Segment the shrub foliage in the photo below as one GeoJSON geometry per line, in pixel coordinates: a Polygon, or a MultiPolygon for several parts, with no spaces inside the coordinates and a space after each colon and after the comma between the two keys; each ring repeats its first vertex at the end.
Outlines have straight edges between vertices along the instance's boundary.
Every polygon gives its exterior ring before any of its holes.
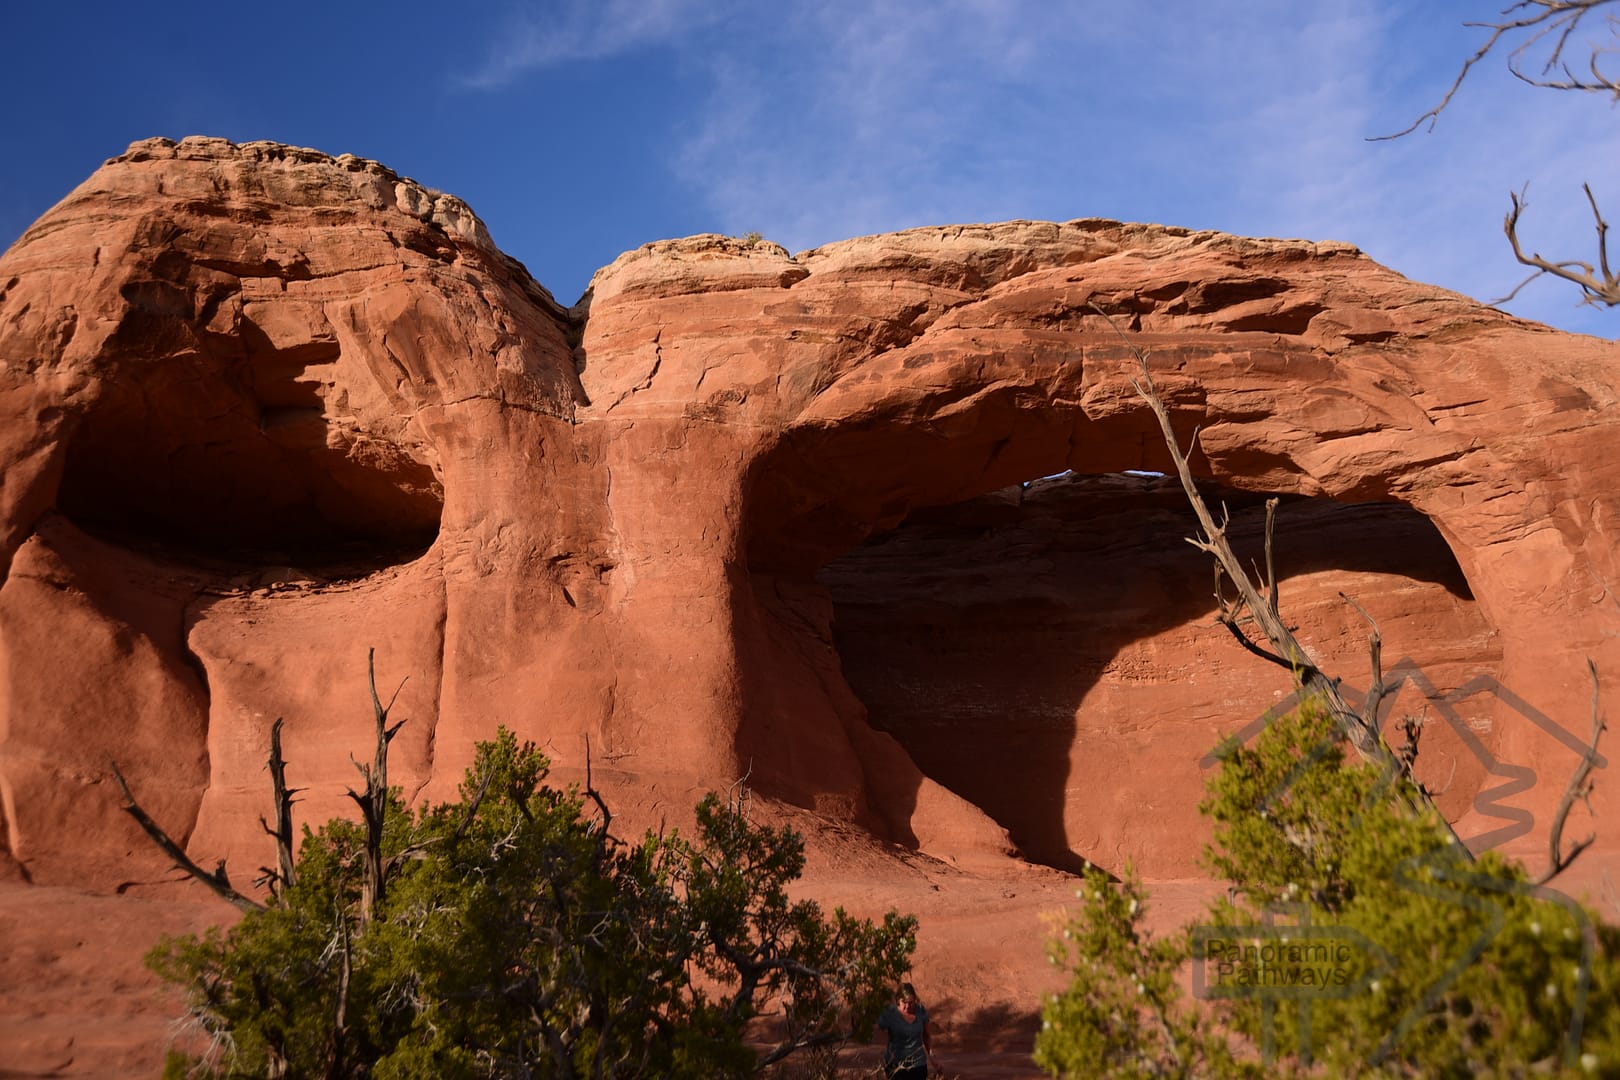
{"type": "Polygon", "coordinates": [[[798,1050],[826,1046],[870,1030],[891,986],[906,970],[915,941],[915,920],[890,912],[879,924],[788,897],[805,864],[803,841],[791,831],[753,824],[741,804],[711,794],[697,808],[696,838],[654,833],[630,844],[610,836],[605,806],[589,813],[587,795],[546,786],[547,759],[503,728],[493,742],[481,744],[455,802],[412,811],[390,790],[381,835],[383,887],[373,904],[363,894],[368,837],[365,826],[339,819],[303,834],[294,880],[232,928],[163,941],[147,959],[156,972],[188,989],[190,1014],[214,1039],[214,1051],[186,1069],[233,1076],[340,1077],[720,1077],[748,1075],[798,1050]]]}
{"type": "Polygon", "coordinates": [[[1345,759],[1337,726],[1321,706],[1310,703],[1269,726],[1252,746],[1226,745],[1201,809],[1217,826],[1206,860],[1232,887],[1199,926],[1156,940],[1143,928],[1143,891],[1131,875],[1116,887],[1099,871],[1089,872],[1077,906],[1065,915],[1052,954],[1069,984],[1045,1004],[1036,1060],[1052,1075],[1152,1077],[1303,1075],[1406,1077],[1620,1076],[1620,934],[1567,897],[1533,885],[1522,867],[1490,851],[1471,861],[1438,825],[1396,789],[1408,781],[1345,759]],[[1186,999],[1174,975],[1190,962],[1212,1006],[1201,1009],[1186,999]]]}

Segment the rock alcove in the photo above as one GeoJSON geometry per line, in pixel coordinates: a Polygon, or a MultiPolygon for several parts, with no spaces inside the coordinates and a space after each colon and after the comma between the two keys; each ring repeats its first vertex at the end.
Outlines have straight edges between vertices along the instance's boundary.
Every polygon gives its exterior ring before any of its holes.
{"type": "MultiPolygon", "coordinates": [[[[799,731],[796,741],[770,725],[770,718],[825,701],[816,732],[872,730],[898,744],[920,776],[910,777],[871,746],[861,751],[878,832],[904,845],[929,845],[915,828],[925,787],[936,784],[986,815],[1025,859],[1072,872],[1086,859],[1172,877],[1195,867],[1207,832],[1197,813],[1211,748],[1290,696],[1289,674],[1247,653],[1214,621],[1212,562],[1184,541],[1197,527],[1178,480],[1148,470],[1164,469],[1163,450],[1118,421],[1094,423],[1059,408],[1023,418],[993,397],[952,412],[949,423],[899,421],[882,430],[818,428],[776,446],[751,505],[749,559],[765,654],[746,654],[749,669],[770,673],[753,684],[739,742],[754,760],[775,760],[785,796],[812,804],[827,797],[825,748],[799,731]],[[1111,462],[1114,472],[1058,472],[1088,458],[1111,462]]],[[[1340,592],[1376,614],[1394,662],[1411,659],[1437,693],[1498,670],[1500,645],[1446,539],[1432,521],[1405,503],[1305,495],[1281,491],[1275,555],[1286,614],[1353,695],[1366,684],[1366,626],[1340,592]]],[[[1451,813],[1467,811],[1485,770],[1438,724],[1425,746],[1451,813]]],[[[1257,565],[1263,562],[1265,493],[1203,480],[1205,501],[1230,510],[1233,543],[1257,565]]],[[[1413,686],[1392,713],[1428,711],[1413,686]]]]}
{"type": "MultiPolygon", "coordinates": [[[[874,727],[895,737],[925,775],[979,807],[1003,827],[1024,858],[1073,872],[1087,859],[1117,866],[1122,855],[1152,874],[1186,857],[1187,830],[1200,794],[1202,748],[1262,714],[1289,683],[1287,672],[1254,662],[1213,618],[1211,560],[1182,541],[1196,526],[1177,481],[1149,476],[1069,474],[918,512],[821,568],[815,580],[829,591],[840,667],[874,727]]],[[[1281,500],[1275,547],[1285,608],[1312,646],[1335,656],[1352,686],[1365,680],[1366,658],[1355,656],[1357,629],[1335,593],[1341,589],[1385,616],[1390,632],[1404,641],[1421,624],[1427,669],[1443,683],[1491,665],[1477,647],[1490,636],[1456,561],[1432,523],[1401,504],[1347,504],[1291,495],[1281,500]]],[[[1262,562],[1265,495],[1207,484],[1205,499],[1232,512],[1231,538],[1241,555],[1262,562]]]]}
{"type": "Polygon", "coordinates": [[[249,569],[279,565],[350,576],[418,557],[436,538],[443,506],[443,489],[431,466],[395,441],[364,430],[342,414],[338,345],[322,341],[298,350],[277,350],[249,323],[235,343],[249,346],[245,355],[128,365],[115,376],[77,425],[67,447],[57,507],[69,520],[102,539],[162,557],[201,560],[249,569]]]}
{"type": "MultiPolygon", "coordinates": [[[[1207,890],[1198,803],[1209,746],[1288,698],[1286,673],[1245,653],[1209,616],[1212,578],[1175,487],[1128,471],[1167,469],[1158,429],[1131,387],[1140,346],[1211,497],[1231,507],[1241,548],[1257,559],[1264,493],[1278,493],[1283,611],[1353,691],[1366,671],[1366,628],[1341,591],[1379,620],[1387,667],[1415,671],[1390,708],[1427,717],[1421,766],[1464,837],[1513,842],[1539,866],[1560,792],[1589,727],[1591,659],[1610,699],[1620,675],[1620,344],[1556,332],[1395,274],[1344,243],[1262,239],[1096,219],[927,227],[790,254],[772,243],[709,235],[645,244],[596,274],[586,302],[565,310],[493,243],[469,207],[371,161],[273,143],[143,140],[96,171],[0,256],[0,887],[65,924],[57,940],[135,959],[146,897],[109,899],[101,932],[55,899],[83,889],[185,896],[166,860],[119,809],[110,759],[202,866],[225,859],[239,884],[266,862],[264,748],[279,716],[300,825],[354,812],[343,792],[372,747],[367,651],[385,695],[399,687],[389,775],[413,799],[450,798],[477,741],[503,723],[544,746],[562,783],[593,773],[623,831],[678,825],[702,792],[749,780],[757,813],[807,834],[806,894],[871,915],[891,906],[921,915],[917,977],[948,1017],[954,1001],[1017,1016],[1050,987],[1039,917],[1071,896],[1072,883],[1042,866],[1132,863],[1155,884],[1155,911],[1207,890]]],[[[1595,843],[1573,870],[1596,890],[1617,865],[1620,787],[1597,774],[1595,843]]],[[[23,1017],[39,1013],[33,974],[15,980],[23,1017]]]]}

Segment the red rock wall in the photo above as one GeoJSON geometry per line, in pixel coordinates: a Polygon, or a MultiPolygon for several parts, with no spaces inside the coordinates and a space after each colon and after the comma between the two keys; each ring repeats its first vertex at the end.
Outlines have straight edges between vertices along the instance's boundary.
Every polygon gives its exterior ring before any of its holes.
{"type": "MultiPolygon", "coordinates": [[[[112,798],[107,763],[116,757],[150,807],[186,835],[196,857],[259,866],[263,750],[272,720],[285,715],[290,773],[311,819],[343,811],[348,756],[366,741],[365,654],[373,646],[385,695],[403,678],[393,775],[415,796],[449,796],[477,738],[504,722],[545,745],[567,777],[592,758],[627,820],[678,819],[699,791],[748,773],[758,790],[949,858],[994,858],[1012,838],[1039,859],[1130,856],[1160,875],[1194,874],[1196,756],[1286,686],[1207,627],[1207,577],[1174,541],[1170,507],[1098,486],[1045,487],[1006,521],[994,501],[930,513],[1040,476],[1164,468],[1164,449],[1130,387],[1130,350],[1088,305],[1111,311],[1143,346],[1186,434],[1200,428],[1198,467],[1230,488],[1385,507],[1344,517],[1316,500],[1284,598],[1313,641],[1361,676],[1359,621],[1332,602],[1344,588],[1382,622],[1390,656],[1410,655],[1449,686],[1489,674],[1571,731],[1586,730],[1585,655],[1619,678],[1615,345],[1526,323],[1384,270],[1350,248],[1094,221],[921,229],[799,253],[712,236],[647,245],[599,272],[585,301],[565,311],[496,248],[469,209],[369,162],[266,144],[136,143],[50,211],[0,261],[0,801],[9,867],[36,880],[110,885],[163,872],[112,798]]],[[[1573,752],[1511,709],[1478,697],[1467,719],[1490,755],[1560,777],[1573,752]]],[[[1485,769],[1464,764],[1448,804],[1462,814],[1485,769]]],[[[1543,812],[1558,792],[1544,782],[1522,804],[1543,812]]]]}

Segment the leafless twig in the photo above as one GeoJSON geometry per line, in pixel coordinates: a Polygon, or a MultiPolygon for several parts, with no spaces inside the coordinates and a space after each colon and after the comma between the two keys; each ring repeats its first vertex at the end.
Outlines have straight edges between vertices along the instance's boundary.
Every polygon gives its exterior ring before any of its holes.
{"type": "MultiPolygon", "coordinates": [[[[1518,0],[1502,10],[1500,22],[1470,22],[1463,25],[1492,31],[1486,40],[1463,64],[1440,101],[1399,132],[1371,138],[1376,141],[1400,138],[1426,126],[1431,132],[1475,65],[1493,51],[1498,44],[1521,33],[1527,35],[1508,55],[1507,66],[1513,75],[1529,85],[1550,89],[1606,94],[1620,101],[1620,75],[1606,73],[1601,66],[1605,59],[1620,54],[1620,19],[1609,14],[1607,23],[1617,42],[1607,45],[1593,41],[1586,66],[1588,74],[1578,74],[1566,59],[1566,51],[1586,16],[1616,0],[1518,0]],[[1546,58],[1536,73],[1526,72],[1525,59],[1546,46],[1546,58]]],[[[1510,194],[1511,206],[1504,220],[1504,230],[1517,261],[1535,271],[1492,304],[1500,305],[1512,300],[1525,285],[1546,273],[1575,284],[1583,291],[1583,302],[1620,306],[1620,280],[1610,269],[1607,247],[1607,226],[1588,183],[1582,186],[1597,225],[1597,267],[1581,260],[1553,260],[1523,249],[1517,230],[1527,205],[1523,191],[1510,194]]]]}
{"type": "MultiPolygon", "coordinates": [[[[1382,641],[1380,628],[1376,622],[1352,597],[1341,591],[1338,595],[1357,612],[1369,624],[1368,647],[1370,666],[1370,680],[1363,707],[1363,713],[1369,722],[1376,727],[1380,724],[1380,717],[1383,697],[1386,690],[1381,664],[1382,641]]],[[[1408,735],[1408,745],[1414,747],[1413,756],[1415,760],[1416,739],[1408,735]]],[[[1407,762],[1402,772],[1411,779],[1411,765],[1407,762]]]]}
{"type": "Polygon", "coordinates": [[[264,910],[264,906],[235,890],[230,882],[222,859],[213,872],[205,871],[187,855],[183,849],[139,806],[116,763],[112,763],[110,768],[124,798],[122,809],[135,820],[158,847],[167,854],[177,867],[205,885],[218,895],[244,912],[264,910]]]}
{"type": "Polygon", "coordinates": [[[1607,242],[1608,225],[1588,184],[1582,184],[1583,189],[1594,218],[1597,237],[1598,262],[1596,267],[1582,260],[1551,261],[1534,252],[1526,254],[1517,233],[1519,221],[1528,204],[1524,190],[1510,194],[1511,207],[1504,220],[1504,231],[1517,261],[1536,271],[1522,281],[1506,296],[1491,302],[1496,305],[1505,303],[1527,284],[1544,274],[1550,274],[1579,286],[1584,294],[1583,303],[1600,303],[1611,306],[1620,305],[1620,277],[1611,270],[1607,242]]]}
{"type": "Polygon", "coordinates": [[[591,746],[588,732],[585,736],[586,770],[585,794],[596,806],[600,815],[599,835],[606,838],[612,817],[610,809],[599,791],[594,787],[592,773],[591,746]]]}
{"type": "Polygon", "coordinates": [[[388,746],[404,722],[388,726],[388,716],[404,684],[403,679],[387,706],[382,705],[377,693],[375,679],[374,649],[368,649],[368,680],[375,724],[374,755],[370,766],[353,762],[365,781],[364,793],[348,789],[346,793],[359,807],[366,830],[361,902],[359,915],[362,926],[369,921],[382,901],[386,882],[382,846],[389,788],[387,769],[388,746]]]}
{"type": "Polygon", "coordinates": [[[271,774],[276,823],[273,829],[261,815],[259,821],[264,831],[275,839],[277,852],[277,869],[265,867],[255,883],[268,885],[273,894],[292,888],[296,880],[291,813],[292,796],[303,789],[287,788],[285,776],[285,761],[282,753],[281,734],[284,719],[279,718],[272,724],[270,752],[267,767],[271,774]]]}
{"type": "Polygon", "coordinates": [[[1530,12],[1518,18],[1505,18],[1499,22],[1466,22],[1464,26],[1491,30],[1490,35],[1476,51],[1466,59],[1440,101],[1399,132],[1371,137],[1370,141],[1385,141],[1403,137],[1426,125],[1431,132],[1443,111],[1448,107],[1475,65],[1486,58],[1500,42],[1522,31],[1530,31],[1530,36],[1509,54],[1508,67],[1515,76],[1532,85],[1544,88],[1620,94],[1620,81],[1601,74],[1599,60],[1608,50],[1594,44],[1588,66],[1593,78],[1588,81],[1575,76],[1562,57],[1569,40],[1585,16],[1614,0],[1519,0],[1503,10],[1504,17],[1520,10],[1530,12]],[[1553,45],[1539,76],[1525,75],[1522,65],[1524,57],[1536,45],[1550,37],[1553,45]],[[1549,80],[1545,76],[1555,68],[1566,73],[1564,80],[1549,80]]]}
{"type": "MultiPolygon", "coordinates": [[[[1104,310],[1091,304],[1132,352],[1139,370],[1132,380],[1133,388],[1153,412],[1183,488],[1203,535],[1186,538],[1190,544],[1213,557],[1221,574],[1236,587],[1238,599],[1224,604],[1218,618],[1254,652],[1291,668],[1298,687],[1322,701],[1358,755],[1391,777],[1403,775],[1399,760],[1383,738],[1375,716],[1365,715],[1350,707],[1340,689],[1340,682],[1322,669],[1253,582],[1225,536],[1228,520],[1217,523],[1197,487],[1188,458],[1175,434],[1169,410],[1152,380],[1147,353],[1134,343],[1104,310]],[[1247,609],[1248,617],[1271,645],[1270,654],[1248,639],[1237,622],[1238,604],[1247,609]]],[[[1429,813],[1448,836],[1455,850],[1471,860],[1471,854],[1422,788],[1398,787],[1398,797],[1415,813],[1429,813]]]]}
{"type": "Polygon", "coordinates": [[[1544,884],[1568,868],[1579,855],[1595,841],[1595,834],[1576,842],[1566,854],[1562,849],[1562,833],[1570,811],[1577,800],[1585,802],[1591,811],[1589,798],[1592,788],[1591,772],[1598,757],[1598,743],[1606,726],[1600,714],[1600,684],[1595,665],[1588,657],[1587,664],[1592,684],[1591,709],[1592,729],[1588,747],[1570,778],[1554,818],[1549,836],[1549,864],[1539,883],[1544,884]]]}

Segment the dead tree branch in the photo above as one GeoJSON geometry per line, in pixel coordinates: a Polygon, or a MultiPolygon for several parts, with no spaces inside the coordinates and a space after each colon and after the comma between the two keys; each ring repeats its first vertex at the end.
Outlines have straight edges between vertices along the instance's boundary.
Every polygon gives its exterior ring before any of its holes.
{"type": "MultiPolygon", "coordinates": [[[[1381,664],[1382,639],[1380,629],[1374,619],[1352,598],[1342,591],[1338,595],[1357,612],[1369,624],[1368,647],[1370,666],[1370,680],[1362,712],[1376,725],[1381,714],[1382,700],[1386,689],[1381,664]]],[[[1404,774],[1411,780],[1410,763],[1405,762],[1406,755],[1402,754],[1404,774]]],[[[1409,737],[1408,746],[1415,746],[1415,740],[1409,737]]]]}
{"type": "Polygon", "coordinates": [[[295,884],[296,876],[291,807],[294,801],[292,796],[302,790],[286,787],[285,762],[282,752],[281,735],[283,719],[279,718],[272,724],[270,751],[267,767],[271,774],[276,823],[273,829],[261,815],[259,821],[264,831],[275,839],[277,854],[277,869],[265,868],[256,883],[266,883],[273,894],[283,893],[295,884]]]}
{"type": "Polygon", "coordinates": [[[1587,664],[1592,684],[1591,707],[1592,728],[1587,748],[1571,776],[1554,817],[1549,837],[1549,865],[1537,884],[1544,884],[1568,868],[1579,855],[1595,841],[1595,833],[1575,843],[1566,854],[1562,851],[1562,834],[1570,811],[1577,800],[1584,802],[1591,811],[1589,798],[1592,788],[1591,772],[1598,757],[1598,743],[1606,726],[1600,714],[1600,684],[1595,665],[1588,657],[1587,664]]]}
{"type": "MultiPolygon", "coordinates": [[[[1253,581],[1226,538],[1226,518],[1217,523],[1197,487],[1188,458],[1175,434],[1169,410],[1151,378],[1147,353],[1130,340],[1108,314],[1094,304],[1093,309],[1105,319],[1135,357],[1140,372],[1132,380],[1133,388],[1153,412],[1185,493],[1203,534],[1187,538],[1189,543],[1212,556],[1221,574],[1236,587],[1238,598],[1230,603],[1222,600],[1222,611],[1217,615],[1240,640],[1248,640],[1238,623],[1238,611],[1247,609],[1246,622],[1252,622],[1271,645],[1272,655],[1249,641],[1250,650],[1291,668],[1298,687],[1322,701],[1358,755],[1381,769],[1386,776],[1402,776],[1400,761],[1382,737],[1377,716],[1356,711],[1344,699],[1338,680],[1323,671],[1253,581]]],[[[1415,813],[1430,813],[1446,832],[1456,850],[1471,858],[1466,847],[1423,790],[1401,785],[1398,796],[1415,813]]]]}
{"type": "MultiPolygon", "coordinates": [[[[1601,62],[1617,51],[1616,45],[1592,44],[1586,63],[1586,74],[1580,76],[1565,58],[1565,51],[1582,20],[1595,9],[1606,5],[1612,0],[1520,0],[1511,8],[1542,8],[1538,14],[1516,21],[1534,28],[1534,32],[1508,55],[1508,68],[1515,77],[1532,86],[1549,89],[1605,94],[1620,100],[1620,76],[1610,75],[1602,71],[1601,62]],[[1535,46],[1545,41],[1552,41],[1547,57],[1537,74],[1526,74],[1523,64],[1535,46]],[[1553,76],[1556,70],[1562,77],[1553,76]]],[[[1620,38],[1620,22],[1612,14],[1608,17],[1611,33],[1620,38]]]]}
{"type": "MultiPolygon", "coordinates": [[[[1369,686],[1360,713],[1381,730],[1380,718],[1382,714],[1383,700],[1388,690],[1381,664],[1382,648],[1381,630],[1370,614],[1353,598],[1341,591],[1338,595],[1368,623],[1369,686]]],[[[1424,722],[1417,717],[1405,714],[1397,722],[1403,741],[1394,752],[1400,775],[1427,798],[1432,799],[1437,794],[1417,779],[1415,769],[1424,722]]]]}
{"type": "MultiPolygon", "coordinates": [[[[363,793],[350,789],[346,793],[359,805],[366,830],[360,918],[362,925],[369,921],[382,899],[390,861],[384,859],[382,841],[389,794],[387,767],[388,745],[405,722],[388,724],[388,717],[404,684],[403,679],[386,706],[381,701],[376,691],[374,650],[368,650],[368,681],[375,725],[374,755],[371,764],[354,763],[366,782],[363,793]]],[[[259,882],[269,885],[273,897],[293,887],[297,879],[291,813],[294,795],[303,789],[287,787],[281,740],[282,718],[272,724],[268,762],[275,804],[275,823],[273,827],[260,816],[260,827],[277,842],[277,868],[263,867],[259,882]]],[[[212,873],[203,869],[139,806],[115,761],[110,767],[124,798],[123,810],[134,818],[148,836],[179,868],[243,911],[265,911],[265,906],[238,892],[229,882],[223,859],[212,873]]],[[[468,827],[485,794],[490,779],[487,773],[454,837],[458,840],[468,827]]],[[[394,861],[421,847],[417,847],[400,854],[394,861]]]]}
{"type": "Polygon", "coordinates": [[[753,763],[751,758],[748,767],[744,774],[727,787],[726,804],[731,811],[747,819],[751,805],[752,793],[749,783],[751,779],[753,763]]]}
{"type": "Polygon", "coordinates": [[[404,684],[403,679],[387,706],[382,705],[377,693],[375,679],[374,649],[368,649],[368,682],[375,723],[374,756],[370,765],[353,762],[366,783],[363,794],[348,788],[347,793],[360,809],[366,830],[361,902],[359,916],[362,926],[369,922],[383,898],[385,886],[385,862],[383,854],[383,833],[389,794],[387,770],[388,746],[404,722],[388,726],[388,716],[404,684]]]}
{"type": "Polygon", "coordinates": [[[589,733],[585,734],[585,769],[586,773],[584,793],[598,809],[600,815],[599,836],[607,837],[612,817],[611,812],[600,792],[594,787],[592,769],[592,757],[589,733]]]}
{"type": "Polygon", "coordinates": [[[486,769],[477,789],[469,803],[463,816],[452,836],[450,841],[451,847],[460,843],[475,820],[479,809],[487,793],[493,774],[493,769],[486,769]]]}
{"type": "MultiPolygon", "coordinates": [[[[1606,94],[1620,102],[1620,75],[1603,71],[1603,64],[1620,55],[1620,17],[1610,14],[1606,19],[1614,43],[1591,42],[1585,74],[1578,74],[1565,57],[1573,37],[1588,14],[1616,0],[1518,0],[1502,10],[1500,22],[1468,22],[1463,25],[1492,31],[1484,42],[1463,64],[1440,101],[1399,132],[1371,138],[1373,142],[1400,138],[1425,126],[1431,132],[1475,65],[1491,53],[1503,41],[1522,34],[1526,37],[1508,54],[1507,65],[1513,76],[1530,85],[1548,89],[1606,94]],[[1526,72],[1526,60],[1545,49],[1545,59],[1535,73],[1526,72]]],[[[1607,226],[1588,183],[1582,185],[1597,227],[1597,265],[1580,260],[1553,260],[1524,250],[1517,231],[1527,205],[1524,192],[1510,193],[1511,204],[1503,228],[1517,262],[1535,270],[1504,296],[1491,302],[1499,306],[1513,299],[1524,286],[1546,273],[1579,286],[1584,302],[1620,306],[1620,279],[1611,271],[1607,247],[1607,226]]]]}
{"type": "Polygon", "coordinates": [[[1280,618],[1280,602],[1278,581],[1275,570],[1274,551],[1274,535],[1275,515],[1279,500],[1274,496],[1266,501],[1265,540],[1264,546],[1266,574],[1265,582],[1268,605],[1273,616],[1280,618]]]}
{"type": "Polygon", "coordinates": [[[1505,303],[1527,284],[1546,273],[1575,284],[1583,290],[1583,303],[1600,303],[1610,306],[1620,305],[1620,279],[1611,268],[1607,246],[1608,225],[1602,215],[1589,184],[1583,184],[1583,189],[1594,218],[1597,237],[1598,262],[1596,266],[1581,260],[1551,261],[1534,252],[1526,254],[1517,233],[1520,217],[1528,206],[1524,190],[1510,194],[1511,207],[1504,220],[1504,230],[1517,262],[1535,269],[1533,273],[1522,281],[1506,296],[1497,300],[1493,304],[1505,303]]]}
{"type": "MultiPolygon", "coordinates": [[[[1216,620],[1229,630],[1240,645],[1255,656],[1293,672],[1297,666],[1291,658],[1268,651],[1257,644],[1243,628],[1254,620],[1244,614],[1247,603],[1241,592],[1236,598],[1227,598],[1223,582],[1226,574],[1220,559],[1214,561],[1214,598],[1216,602],[1216,620]]],[[[1273,498],[1267,501],[1266,538],[1266,601],[1272,616],[1280,620],[1273,551],[1273,531],[1277,499],[1273,498]]],[[[1222,539],[1230,523],[1229,513],[1223,504],[1221,522],[1218,531],[1222,539]]],[[[1212,550],[1205,543],[1194,538],[1187,538],[1190,543],[1207,553],[1212,550]]],[[[1196,430],[1192,441],[1196,444],[1196,430]]]]}
{"type": "Polygon", "coordinates": [[[134,819],[153,842],[174,862],[175,866],[202,883],[222,898],[244,912],[264,910],[264,906],[235,890],[230,884],[223,859],[212,872],[204,870],[187,855],[184,851],[138,804],[116,763],[112,763],[110,768],[124,798],[122,809],[134,819]]]}
{"type": "Polygon", "coordinates": [[[1505,39],[1526,31],[1530,35],[1510,52],[1507,65],[1514,76],[1531,85],[1544,88],[1613,94],[1620,98],[1620,79],[1602,74],[1599,61],[1613,49],[1594,44],[1587,64],[1592,78],[1576,77],[1563,56],[1571,37],[1588,14],[1614,0],[1517,0],[1502,11],[1504,17],[1521,11],[1527,14],[1497,22],[1465,22],[1464,26],[1492,31],[1482,45],[1466,59],[1440,101],[1402,130],[1372,138],[1368,141],[1388,141],[1408,135],[1425,126],[1431,132],[1476,64],[1485,59],[1505,39]],[[1539,75],[1526,75],[1523,66],[1526,56],[1539,44],[1550,39],[1552,45],[1539,75]],[[1565,73],[1562,80],[1546,78],[1554,69],[1565,73]]]}

